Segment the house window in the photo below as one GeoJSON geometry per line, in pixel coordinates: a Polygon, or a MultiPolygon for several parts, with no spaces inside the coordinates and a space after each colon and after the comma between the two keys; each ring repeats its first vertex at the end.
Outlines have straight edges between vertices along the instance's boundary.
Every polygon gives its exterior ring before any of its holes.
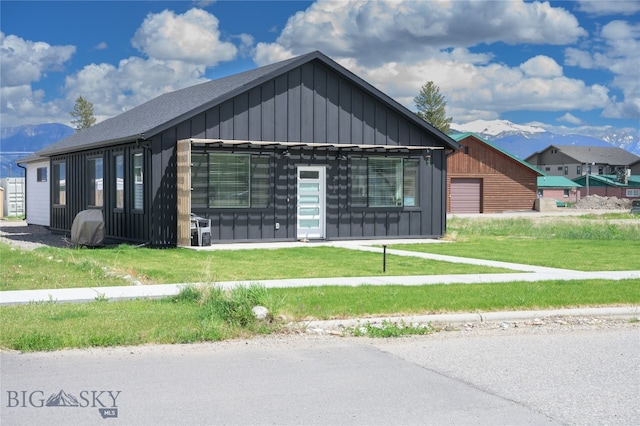
{"type": "Polygon", "coordinates": [[[568,166],[564,166],[564,175],[568,175],[569,173],[569,168],[568,166]]]}
{"type": "Polygon", "coordinates": [[[143,154],[140,152],[133,154],[133,199],[133,209],[142,210],[144,207],[143,198],[144,200],[144,185],[143,154]]]}
{"type": "Polygon", "coordinates": [[[563,170],[563,166],[558,166],[557,169],[558,171],[562,171],[563,170]]]}
{"type": "Polygon", "coordinates": [[[66,205],[66,164],[63,160],[62,162],[53,163],[53,204],[58,205],[66,205]]]}
{"type": "Polygon", "coordinates": [[[351,205],[355,207],[386,207],[419,206],[419,180],[418,175],[419,161],[414,159],[388,158],[370,158],[368,159],[353,159],[351,166],[351,205]]]}
{"type": "Polygon", "coordinates": [[[468,146],[464,146],[464,154],[467,154],[468,156],[469,152],[469,148],[468,146]]]}
{"type": "Polygon", "coordinates": [[[544,190],[543,189],[539,189],[538,188],[537,193],[538,198],[542,198],[544,194],[544,190]]]}
{"type": "Polygon", "coordinates": [[[88,170],[87,170],[89,182],[89,198],[88,203],[90,206],[101,207],[103,206],[103,159],[98,157],[94,158],[89,158],[88,163],[88,170]]]}
{"type": "Polygon", "coordinates": [[[546,166],[545,169],[545,171],[550,171],[551,169],[551,167],[550,166],[546,166]]]}
{"type": "Polygon", "coordinates": [[[39,167],[41,168],[37,168],[36,173],[37,171],[37,182],[46,182],[47,180],[47,167],[39,167]]]}
{"type": "Polygon", "coordinates": [[[568,189],[564,189],[563,192],[563,196],[565,197],[569,197],[569,194],[570,190],[568,189]]]}
{"type": "Polygon", "coordinates": [[[124,209],[124,155],[120,154],[116,154],[115,159],[114,165],[115,171],[114,175],[115,181],[115,207],[118,209],[124,209]]]}
{"type": "Polygon", "coordinates": [[[601,175],[604,173],[604,167],[602,166],[598,166],[598,174],[601,175]]]}
{"type": "Polygon", "coordinates": [[[582,170],[581,165],[577,165],[576,170],[577,175],[581,175],[582,174],[582,170]]]}
{"type": "Polygon", "coordinates": [[[192,188],[192,207],[199,208],[263,208],[269,205],[271,181],[270,176],[270,161],[269,157],[246,154],[231,154],[225,153],[219,154],[193,153],[192,158],[191,176],[192,188]]]}
{"type": "Polygon", "coordinates": [[[626,197],[631,198],[633,198],[640,197],[640,189],[627,189],[626,192],[626,197]]]}

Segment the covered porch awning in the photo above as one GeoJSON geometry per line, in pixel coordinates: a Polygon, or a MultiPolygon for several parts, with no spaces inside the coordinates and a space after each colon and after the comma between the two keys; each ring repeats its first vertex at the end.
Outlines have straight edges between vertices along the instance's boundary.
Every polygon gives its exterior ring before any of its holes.
{"type": "Polygon", "coordinates": [[[427,153],[434,150],[444,150],[445,148],[441,146],[388,145],[352,144],[303,142],[287,142],[211,139],[202,139],[190,138],[177,141],[177,210],[178,215],[177,228],[178,246],[187,246],[191,245],[191,232],[190,228],[191,210],[191,157],[192,147],[204,147],[209,146],[230,147],[260,149],[287,150],[292,148],[309,149],[323,149],[341,151],[398,153],[403,152],[423,152],[427,153]]]}
{"type": "Polygon", "coordinates": [[[208,139],[199,139],[191,138],[180,142],[188,141],[193,145],[229,147],[262,148],[299,148],[349,150],[400,152],[440,150],[445,148],[441,146],[425,146],[403,145],[384,145],[362,144],[325,143],[303,142],[286,142],[264,141],[238,140],[208,139]]]}

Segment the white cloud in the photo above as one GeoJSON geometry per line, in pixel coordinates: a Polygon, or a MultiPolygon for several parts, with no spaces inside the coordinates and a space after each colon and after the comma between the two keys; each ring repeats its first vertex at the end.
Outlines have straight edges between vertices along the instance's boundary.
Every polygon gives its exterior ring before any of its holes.
{"type": "Polygon", "coordinates": [[[173,11],[166,10],[157,14],[149,14],[136,33],[132,41],[132,45],[151,58],[162,60],[176,60],[209,66],[214,66],[220,62],[234,59],[237,53],[237,49],[234,44],[220,40],[219,22],[217,18],[204,10],[193,8],[181,15],[176,15],[173,11]]]}
{"type": "Polygon", "coordinates": [[[2,87],[23,85],[38,81],[48,71],[61,70],[63,66],[75,53],[76,48],[70,45],[60,46],[53,46],[43,42],[32,42],[13,35],[6,35],[0,31],[0,57],[2,62],[0,78],[2,87]]]}
{"type": "Polygon", "coordinates": [[[360,63],[370,66],[376,66],[383,62],[416,60],[444,48],[469,47],[484,43],[488,44],[499,41],[509,44],[564,44],[574,42],[587,34],[575,17],[562,8],[551,7],[549,3],[514,1],[505,2],[487,1],[359,1],[340,2],[328,0],[319,0],[306,9],[291,17],[275,43],[258,46],[256,58],[258,63],[273,62],[281,57],[282,50],[290,51],[294,55],[320,50],[332,57],[357,57],[360,63]]]}
{"type": "MultiPolygon", "coordinates": [[[[75,51],[74,46],[50,46],[45,43],[26,41],[14,36],[2,37],[2,84],[11,83],[19,87],[13,90],[2,89],[1,111],[4,125],[28,124],[24,120],[43,122],[55,121],[68,124],[71,118],[69,114],[77,97],[81,95],[94,105],[94,114],[99,121],[116,115],[161,94],[206,81],[204,75],[207,68],[235,58],[238,50],[233,43],[221,40],[217,18],[203,10],[192,9],[181,15],[168,11],[148,15],[134,36],[132,44],[148,57],[133,56],[114,64],[106,63],[90,64],[67,76],[63,88],[64,96],[54,101],[44,102],[44,92],[33,91],[30,84],[40,79],[45,71],[60,67],[75,51]]],[[[245,48],[253,41],[248,35],[242,34],[236,37],[245,48]]],[[[95,48],[102,48],[102,43],[95,48]]]]}
{"type": "Polygon", "coordinates": [[[613,15],[617,14],[628,15],[634,14],[640,12],[640,1],[636,0],[621,0],[615,1],[611,0],[607,1],[599,0],[578,0],[579,10],[583,11],[590,14],[598,16],[613,15]]]}
{"type": "Polygon", "coordinates": [[[569,66],[575,66],[587,69],[604,69],[614,74],[612,86],[621,90],[624,96],[622,100],[614,99],[604,108],[603,116],[610,118],[630,118],[640,120],[640,80],[637,75],[640,68],[640,41],[640,23],[630,23],[626,21],[614,20],[603,26],[598,35],[599,42],[589,51],[572,48],[565,49],[565,64],[569,66]]]}
{"type": "Polygon", "coordinates": [[[528,60],[524,63],[520,65],[520,69],[528,76],[535,77],[558,77],[563,75],[562,67],[553,59],[547,56],[539,55],[528,60]]]}
{"type": "Polygon", "coordinates": [[[578,125],[582,124],[582,120],[569,113],[565,113],[565,114],[557,119],[557,121],[562,122],[566,122],[570,124],[578,125]]]}
{"type": "Polygon", "coordinates": [[[105,42],[101,42],[94,46],[95,51],[96,50],[104,50],[108,48],[108,44],[105,42]]]}

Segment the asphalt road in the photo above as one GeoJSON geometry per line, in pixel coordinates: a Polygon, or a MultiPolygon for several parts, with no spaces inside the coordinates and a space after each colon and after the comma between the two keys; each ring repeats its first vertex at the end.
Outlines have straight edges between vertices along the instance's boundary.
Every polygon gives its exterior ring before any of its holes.
{"type": "Polygon", "coordinates": [[[481,424],[494,425],[505,424],[635,424],[640,416],[640,330],[637,325],[628,324],[614,329],[580,330],[496,330],[471,336],[456,331],[424,336],[386,340],[321,336],[284,336],[208,344],[136,347],[62,351],[30,354],[1,353],[1,424],[132,425],[193,424],[481,424]],[[45,406],[52,394],[51,403],[59,406],[45,406]]]}

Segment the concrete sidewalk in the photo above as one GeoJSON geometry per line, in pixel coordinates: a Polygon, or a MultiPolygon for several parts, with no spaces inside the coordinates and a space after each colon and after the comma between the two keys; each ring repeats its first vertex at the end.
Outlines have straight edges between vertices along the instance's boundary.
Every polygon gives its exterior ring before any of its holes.
{"type": "MultiPolygon", "coordinates": [[[[215,285],[225,288],[258,284],[270,288],[286,288],[320,286],[398,285],[411,286],[442,284],[481,284],[511,282],[528,282],[552,280],[573,280],[596,279],[616,280],[627,279],[640,279],[640,271],[615,271],[587,272],[470,258],[416,252],[393,249],[386,249],[387,255],[408,256],[440,261],[497,267],[517,271],[512,273],[472,274],[413,276],[389,276],[258,280],[242,282],[217,282],[215,285]]],[[[141,285],[109,287],[97,287],[10,291],[0,291],[0,306],[52,301],[59,302],[89,302],[97,299],[118,300],[145,298],[153,299],[177,295],[183,287],[190,285],[203,285],[199,283],[180,283],[175,284],[141,285]]],[[[414,317],[403,317],[406,322],[427,322],[431,321],[464,322],[484,321],[490,318],[503,316],[513,319],[536,317],[548,315],[586,315],[639,317],[640,307],[625,307],[623,308],[597,308],[555,311],[542,311],[506,313],[438,315],[414,317]]],[[[288,243],[226,244],[195,248],[199,250],[234,250],[262,248],[275,249],[290,247],[310,247],[324,245],[364,251],[383,253],[383,245],[430,242],[431,243],[446,243],[438,240],[365,240],[357,241],[306,243],[292,242],[288,243]]]]}

